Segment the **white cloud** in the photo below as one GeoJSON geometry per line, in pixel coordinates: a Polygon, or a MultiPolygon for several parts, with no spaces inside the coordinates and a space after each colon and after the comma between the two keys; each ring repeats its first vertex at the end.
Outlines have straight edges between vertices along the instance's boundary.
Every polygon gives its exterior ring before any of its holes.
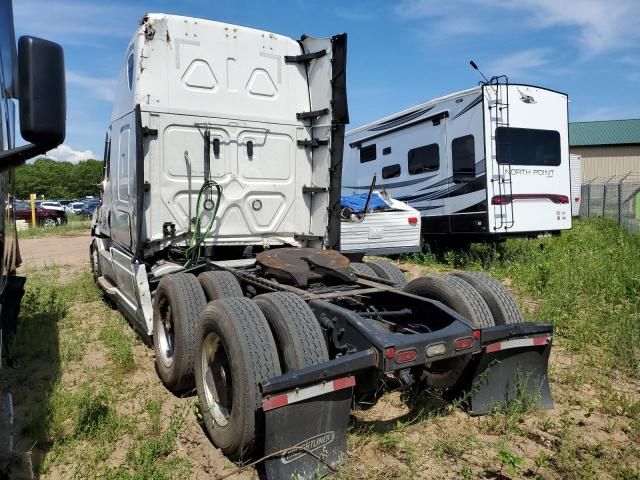
{"type": "Polygon", "coordinates": [[[14,14],[17,31],[35,35],[65,44],[72,44],[99,47],[103,44],[105,38],[129,38],[132,33],[132,25],[143,16],[145,12],[142,8],[120,3],[71,0],[49,0],[45,2],[38,0],[22,0],[14,3],[14,14]]]}
{"type": "Polygon", "coordinates": [[[528,23],[535,28],[544,28],[560,26],[578,27],[578,39],[584,53],[589,56],[620,48],[624,48],[635,44],[640,37],[638,27],[638,18],[640,14],[640,3],[636,0],[575,0],[569,1],[547,0],[511,0],[507,2],[495,0],[490,0],[497,5],[503,5],[516,10],[525,10],[532,16],[528,23]]]}
{"type": "Polygon", "coordinates": [[[550,63],[550,58],[552,53],[551,49],[545,48],[534,48],[516,52],[505,57],[499,58],[487,65],[486,70],[491,75],[495,74],[498,75],[506,74],[511,80],[527,76],[531,77],[532,72],[545,66],[550,63]]]}
{"type": "Polygon", "coordinates": [[[76,150],[69,146],[64,144],[62,144],[56,148],[46,153],[46,157],[62,162],[67,161],[75,164],[83,160],[92,159],[96,158],[95,154],[90,150],[86,150],[82,151],[76,150]]]}
{"type": "Polygon", "coordinates": [[[462,0],[455,2],[445,2],[441,0],[403,0],[394,9],[397,16],[406,20],[431,19],[430,27],[440,34],[449,36],[487,32],[493,32],[499,40],[501,33],[512,32],[522,29],[531,30],[543,30],[556,27],[566,27],[568,40],[573,38],[585,57],[602,54],[610,51],[635,46],[640,39],[640,30],[637,26],[640,15],[640,1],[635,0],[462,0]]]}
{"type": "Polygon", "coordinates": [[[72,85],[89,90],[98,98],[105,101],[112,102],[114,98],[115,79],[109,79],[92,77],[67,70],[66,73],[66,80],[68,85],[72,85]]]}

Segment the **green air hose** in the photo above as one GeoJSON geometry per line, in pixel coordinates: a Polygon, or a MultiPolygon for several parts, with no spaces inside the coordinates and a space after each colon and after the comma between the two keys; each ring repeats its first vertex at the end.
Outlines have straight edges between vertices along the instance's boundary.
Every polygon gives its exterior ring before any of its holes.
{"type": "Polygon", "coordinates": [[[184,266],[186,268],[194,264],[197,264],[200,258],[200,247],[209,234],[213,226],[219,207],[222,195],[222,187],[213,180],[205,181],[199,192],[197,200],[196,209],[195,221],[193,233],[189,241],[189,245],[185,252],[186,262],[184,266]],[[215,187],[217,194],[217,199],[204,233],[202,235],[201,226],[201,217],[200,213],[203,206],[203,197],[206,201],[206,193],[213,193],[215,187]]]}

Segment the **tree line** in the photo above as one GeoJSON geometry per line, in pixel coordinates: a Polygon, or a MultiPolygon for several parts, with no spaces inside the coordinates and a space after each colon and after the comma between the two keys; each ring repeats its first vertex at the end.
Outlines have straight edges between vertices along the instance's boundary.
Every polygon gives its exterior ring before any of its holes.
{"type": "Polygon", "coordinates": [[[100,194],[98,184],[102,181],[103,171],[103,161],[92,159],[81,161],[76,164],[68,162],[59,162],[48,158],[42,157],[32,163],[26,164],[16,169],[15,179],[16,183],[16,199],[28,199],[30,194],[35,193],[40,199],[43,194],[45,199],[70,199],[83,198],[87,196],[96,196],[100,194]]]}

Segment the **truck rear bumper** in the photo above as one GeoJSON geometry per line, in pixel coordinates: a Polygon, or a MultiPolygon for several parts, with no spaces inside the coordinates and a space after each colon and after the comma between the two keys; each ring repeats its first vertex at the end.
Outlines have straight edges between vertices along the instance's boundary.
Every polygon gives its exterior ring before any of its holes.
{"type": "MultiPolygon", "coordinates": [[[[385,353],[374,346],[365,350],[339,357],[327,362],[283,375],[269,380],[261,385],[266,426],[265,439],[266,470],[269,478],[315,478],[318,473],[325,473],[346,456],[346,437],[356,375],[371,369],[381,370],[381,357],[385,353]]],[[[482,330],[480,339],[474,339],[474,352],[451,392],[468,399],[467,405],[472,416],[488,413],[501,404],[519,398],[527,398],[544,408],[553,408],[553,403],[547,377],[548,361],[551,348],[553,328],[551,324],[526,323],[498,326],[482,330]]]]}

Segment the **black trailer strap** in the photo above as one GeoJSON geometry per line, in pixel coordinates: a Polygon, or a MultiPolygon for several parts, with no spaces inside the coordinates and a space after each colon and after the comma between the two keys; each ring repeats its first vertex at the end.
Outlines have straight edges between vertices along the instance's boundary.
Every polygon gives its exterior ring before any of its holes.
{"type": "Polygon", "coordinates": [[[144,137],[153,136],[157,136],[158,134],[158,129],[153,129],[146,126],[145,125],[142,129],[142,133],[144,137]]]}
{"type": "Polygon", "coordinates": [[[326,187],[309,186],[303,185],[302,190],[303,194],[307,194],[324,193],[328,192],[328,188],[326,187]]]}
{"type": "Polygon", "coordinates": [[[329,140],[328,139],[324,139],[312,138],[311,140],[307,139],[297,141],[297,145],[305,147],[316,148],[320,146],[325,146],[329,144],[329,140]]]}
{"type": "Polygon", "coordinates": [[[319,50],[321,51],[307,53],[299,55],[293,56],[284,56],[285,63],[307,63],[314,59],[321,58],[327,54],[326,50],[319,50]]]}
{"type": "Polygon", "coordinates": [[[325,238],[323,236],[304,234],[294,234],[294,239],[298,241],[314,241],[316,240],[321,241],[325,238]]]}
{"type": "Polygon", "coordinates": [[[321,116],[329,114],[330,110],[328,108],[324,108],[324,109],[312,111],[304,112],[300,112],[296,113],[296,119],[300,120],[304,120],[315,119],[321,116]]]}
{"type": "Polygon", "coordinates": [[[343,356],[327,362],[291,372],[263,382],[260,386],[263,395],[270,395],[319,382],[326,381],[350,374],[354,374],[377,366],[377,354],[375,349],[371,348],[366,350],[343,356]]]}

